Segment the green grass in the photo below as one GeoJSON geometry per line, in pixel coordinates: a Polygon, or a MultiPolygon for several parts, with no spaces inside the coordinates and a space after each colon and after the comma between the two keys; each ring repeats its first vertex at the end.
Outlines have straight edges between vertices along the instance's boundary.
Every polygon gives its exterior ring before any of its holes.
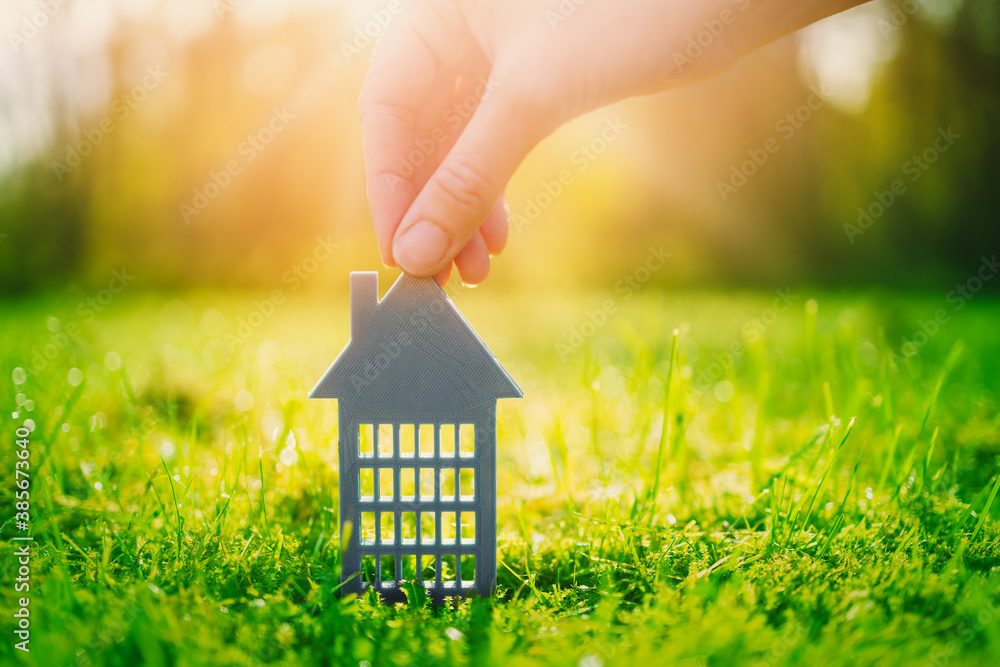
{"type": "MultiPolygon", "coordinates": [[[[77,316],[76,306],[37,301],[0,304],[0,427],[4,470],[15,468],[14,430],[26,416],[33,420],[31,509],[33,532],[31,654],[14,651],[11,633],[0,644],[0,663],[41,665],[584,665],[983,665],[1000,657],[1000,416],[1000,304],[982,295],[955,312],[942,295],[834,294],[802,295],[772,323],[766,311],[775,295],[762,293],[667,296],[650,288],[618,304],[621,310],[565,361],[555,351],[610,294],[498,296],[487,287],[457,295],[458,303],[524,389],[525,400],[501,402],[499,436],[499,589],[496,597],[434,608],[416,592],[407,606],[340,598],[335,405],[302,399],[348,337],[346,303],[302,293],[284,304],[243,342],[230,337],[254,307],[253,296],[124,294],[90,323],[77,316]],[[944,307],[951,319],[915,353],[901,343],[944,307]],[[32,350],[55,340],[46,368],[32,371],[32,350]],[[77,321],[80,333],[60,347],[58,331],[77,321]],[[15,367],[28,368],[24,384],[10,383],[15,367]]],[[[0,546],[6,582],[15,568],[12,541],[0,546]]],[[[21,594],[3,586],[0,607],[12,610],[21,594]]],[[[13,515],[11,475],[0,496],[13,515]]],[[[4,516],[3,536],[17,534],[4,516]]]]}

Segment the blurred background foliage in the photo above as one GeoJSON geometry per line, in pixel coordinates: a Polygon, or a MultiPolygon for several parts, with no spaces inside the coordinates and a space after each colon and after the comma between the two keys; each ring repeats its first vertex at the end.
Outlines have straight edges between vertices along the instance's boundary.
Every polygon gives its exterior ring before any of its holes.
{"type": "MultiPolygon", "coordinates": [[[[947,291],[998,246],[996,157],[1000,151],[1000,0],[910,0],[867,4],[764,48],[718,78],[687,89],[627,101],[572,122],[541,144],[519,170],[507,194],[512,213],[529,222],[512,231],[508,251],[494,262],[494,286],[611,287],[660,244],[674,257],[653,279],[664,285],[759,284],[883,285],[947,291]],[[961,137],[852,244],[844,229],[903,173],[904,164],[949,127],[961,137]],[[723,202],[718,186],[771,136],[781,147],[723,202]],[[826,90],[826,100],[790,135],[777,124],[808,101],[812,89],[826,90]],[[580,152],[615,117],[626,128],[597,156],[580,161],[580,152]],[[543,195],[564,169],[573,179],[554,199],[543,195]]],[[[282,285],[282,276],[328,237],[340,246],[337,267],[311,283],[311,287],[344,291],[343,271],[379,266],[366,200],[356,100],[388,2],[322,2],[318,0],[83,0],[65,2],[5,1],[0,13],[5,43],[0,56],[0,279],[5,295],[108,281],[112,269],[126,267],[147,288],[210,286],[266,288],[282,285]],[[241,168],[195,216],[183,214],[231,160],[241,168]],[[277,108],[294,117],[249,159],[245,142],[268,126],[277,108]],[[69,165],[76,150],[80,164],[67,172],[55,164],[69,165]]]]}

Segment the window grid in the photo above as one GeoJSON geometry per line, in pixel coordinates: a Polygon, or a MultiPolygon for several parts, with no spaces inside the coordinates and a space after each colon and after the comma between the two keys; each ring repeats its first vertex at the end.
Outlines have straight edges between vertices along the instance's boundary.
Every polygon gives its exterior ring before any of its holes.
{"type": "Polygon", "coordinates": [[[481,497],[481,474],[473,443],[475,425],[467,422],[391,423],[360,423],[358,437],[359,481],[371,479],[374,493],[367,493],[363,483],[359,485],[354,524],[363,528],[362,516],[374,514],[374,536],[361,535],[359,541],[361,561],[375,564],[372,573],[364,571],[362,587],[372,586],[379,590],[395,589],[403,579],[403,563],[412,563],[416,581],[428,589],[443,591],[467,590],[475,585],[480,543],[480,511],[475,501],[481,497]],[[414,537],[402,538],[404,512],[413,517],[414,537]],[[428,428],[433,428],[433,450],[428,453],[423,448],[428,428]],[[412,480],[413,493],[404,495],[403,480],[412,480]],[[429,495],[424,483],[429,470],[432,483],[429,495]],[[411,428],[413,436],[412,445],[400,435],[405,430],[407,439],[411,428]],[[430,517],[433,529],[425,532],[425,521],[430,517]],[[395,578],[390,580],[383,575],[394,570],[395,578]],[[375,442],[363,443],[366,432],[375,442]],[[447,441],[442,449],[443,430],[447,441]],[[429,578],[425,571],[434,572],[429,578]]]}
{"type": "Polygon", "coordinates": [[[358,425],[357,454],[359,459],[432,461],[469,461],[475,459],[475,424],[470,422],[403,423],[366,422],[358,425]],[[429,428],[433,428],[433,450],[428,454],[419,446],[424,443],[423,432],[429,428]],[[448,430],[450,443],[447,449],[442,449],[442,430],[448,430]],[[402,434],[404,430],[407,434],[404,442],[402,434]],[[407,446],[405,451],[401,446],[405,441],[407,446]],[[410,437],[413,445],[410,449],[410,437]]]}
{"type": "MultiPolygon", "coordinates": [[[[357,502],[366,508],[377,507],[388,507],[400,504],[411,506],[418,511],[422,508],[441,505],[455,506],[460,509],[469,509],[479,496],[479,467],[453,468],[449,466],[441,468],[433,468],[433,489],[429,491],[422,484],[414,483],[414,494],[402,495],[402,479],[417,479],[417,469],[404,465],[400,467],[384,464],[376,468],[360,468],[359,473],[360,481],[358,491],[357,502]]],[[[423,482],[428,477],[425,473],[423,482]]]]}

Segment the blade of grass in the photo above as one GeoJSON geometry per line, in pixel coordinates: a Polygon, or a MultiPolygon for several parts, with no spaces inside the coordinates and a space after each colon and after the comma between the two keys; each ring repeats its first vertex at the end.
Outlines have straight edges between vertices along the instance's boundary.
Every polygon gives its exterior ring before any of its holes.
{"type": "Polygon", "coordinates": [[[878,332],[878,336],[880,351],[880,355],[882,359],[881,367],[881,371],[884,399],[883,403],[886,422],[889,426],[894,423],[894,416],[892,386],[889,380],[890,376],[890,367],[894,367],[891,352],[886,344],[884,328],[879,327],[878,332]]]}
{"type": "Polygon", "coordinates": [[[900,542],[898,546],[892,555],[890,562],[894,561],[896,557],[900,554],[907,544],[911,541],[918,531],[920,524],[919,520],[916,520],[913,526],[910,530],[900,542]]]}
{"type": "Polygon", "coordinates": [[[649,496],[649,507],[650,515],[654,512],[659,493],[664,453],[669,436],[670,416],[670,409],[673,380],[673,372],[676,360],[679,330],[674,329],[672,337],[671,351],[664,391],[663,412],[663,418],[652,487],[649,496]]]}
{"type": "Polygon", "coordinates": [[[166,474],[174,500],[177,534],[177,557],[180,561],[181,551],[181,541],[182,527],[181,518],[179,512],[179,507],[174,486],[174,480],[170,474],[169,469],[162,455],[160,455],[160,459],[166,474]]]}
{"type": "Polygon", "coordinates": [[[794,454],[793,454],[782,468],[771,476],[762,488],[772,488],[775,481],[784,474],[810,449],[815,445],[825,439],[830,430],[828,425],[823,425],[809,441],[794,454]]]}
{"type": "Polygon", "coordinates": [[[927,428],[926,427],[939,396],[944,382],[947,376],[957,363],[963,351],[963,345],[960,340],[955,342],[948,355],[936,382],[934,390],[929,398],[920,429],[916,438],[918,442],[927,428]]]}
{"type": "Polygon", "coordinates": [[[821,558],[829,548],[845,520],[845,515],[839,514],[836,518],[833,525],[830,530],[830,533],[820,551],[815,558],[821,558]]]}
{"type": "Polygon", "coordinates": [[[759,485],[762,475],[762,450],[765,438],[768,413],[767,409],[771,382],[770,374],[766,370],[762,370],[758,392],[758,406],[750,452],[751,476],[751,488],[755,491],[760,489],[759,485]]]}
{"type": "Polygon", "coordinates": [[[816,489],[811,499],[803,521],[803,529],[807,526],[810,518],[813,507],[825,480],[832,469],[841,451],[852,431],[855,423],[855,418],[852,418],[849,423],[843,439],[835,451],[830,461],[825,468],[823,473],[816,485],[816,489]]]}
{"type": "MultiPolygon", "coordinates": [[[[979,492],[962,512],[959,518],[955,523],[949,536],[947,541],[951,542],[971,515],[974,510],[974,508],[990,489],[990,483],[987,483],[979,492]]],[[[1000,475],[995,475],[989,482],[1000,481],[1000,475]]],[[[945,524],[942,524],[934,535],[936,537],[945,524]]]]}
{"type": "Polygon", "coordinates": [[[913,468],[916,453],[917,443],[914,443],[903,465],[900,469],[900,476],[897,476],[895,483],[896,488],[889,502],[895,501],[900,495],[910,479],[910,473],[914,472],[913,478],[915,482],[915,472],[913,468]]]}
{"type": "Polygon", "coordinates": [[[108,525],[108,521],[105,519],[106,526],[118,543],[122,552],[128,560],[136,579],[142,579],[141,572],[136,561],[123,541],[117,530],[114,530],[113,526],[108,525]]]}
{"type": "Polygon", "coordinates": [[[878,484],[878,491],[884,490],[889,475],[895,464],[895,456],[901,432],[903,427],[898,425],[894,432],[889,448],[886,459],[878,484]]]}
{"type": "Polygon", "coordinates": [[[838,514],[843,514],[845,506],[853,486],[855,480],[857,476],[859,467],[863,452],[859,452],[857,459],[850,478],[842,501],[838,510],[838,514]]]}
{"type": "Polygon", "coordinates": [[[269,527],[265,499],[265,489],[263,467],[263,450],[261,450],[259,454],[259,470],[261,481],[261,511],[265,526],[265,533],[268,538],[270,537],[269,527]]]}
{"type": "Polygon", "coordinates": [[[935,427],[934,431],[931,437],[927,452],[926,453],[920,479],[920,487],[922,488],[926,487],[926,480],[928,471],[939,433],[939,427],[935,427]]]}
{"type": "Polygon", "coordinates": [[[985,523],[1000,486],[1000,475],[997,475],[996,481],[994,484],[988,500],[983,510],[975,528],[969,540],[972,543],[985,523]]]}

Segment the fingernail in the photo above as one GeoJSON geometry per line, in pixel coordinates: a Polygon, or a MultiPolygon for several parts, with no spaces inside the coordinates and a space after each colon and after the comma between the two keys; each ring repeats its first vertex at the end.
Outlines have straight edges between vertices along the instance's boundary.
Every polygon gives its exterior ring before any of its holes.
{"type": "Polygon", "coordinates": [[[444,259],[450,244],[450,239],[439,227],[427,221],[420,221],[407,230],[393,245],[393,254],[396,262],[405,272],[417,274],[425,274],[437,267],[444,259]]]}

